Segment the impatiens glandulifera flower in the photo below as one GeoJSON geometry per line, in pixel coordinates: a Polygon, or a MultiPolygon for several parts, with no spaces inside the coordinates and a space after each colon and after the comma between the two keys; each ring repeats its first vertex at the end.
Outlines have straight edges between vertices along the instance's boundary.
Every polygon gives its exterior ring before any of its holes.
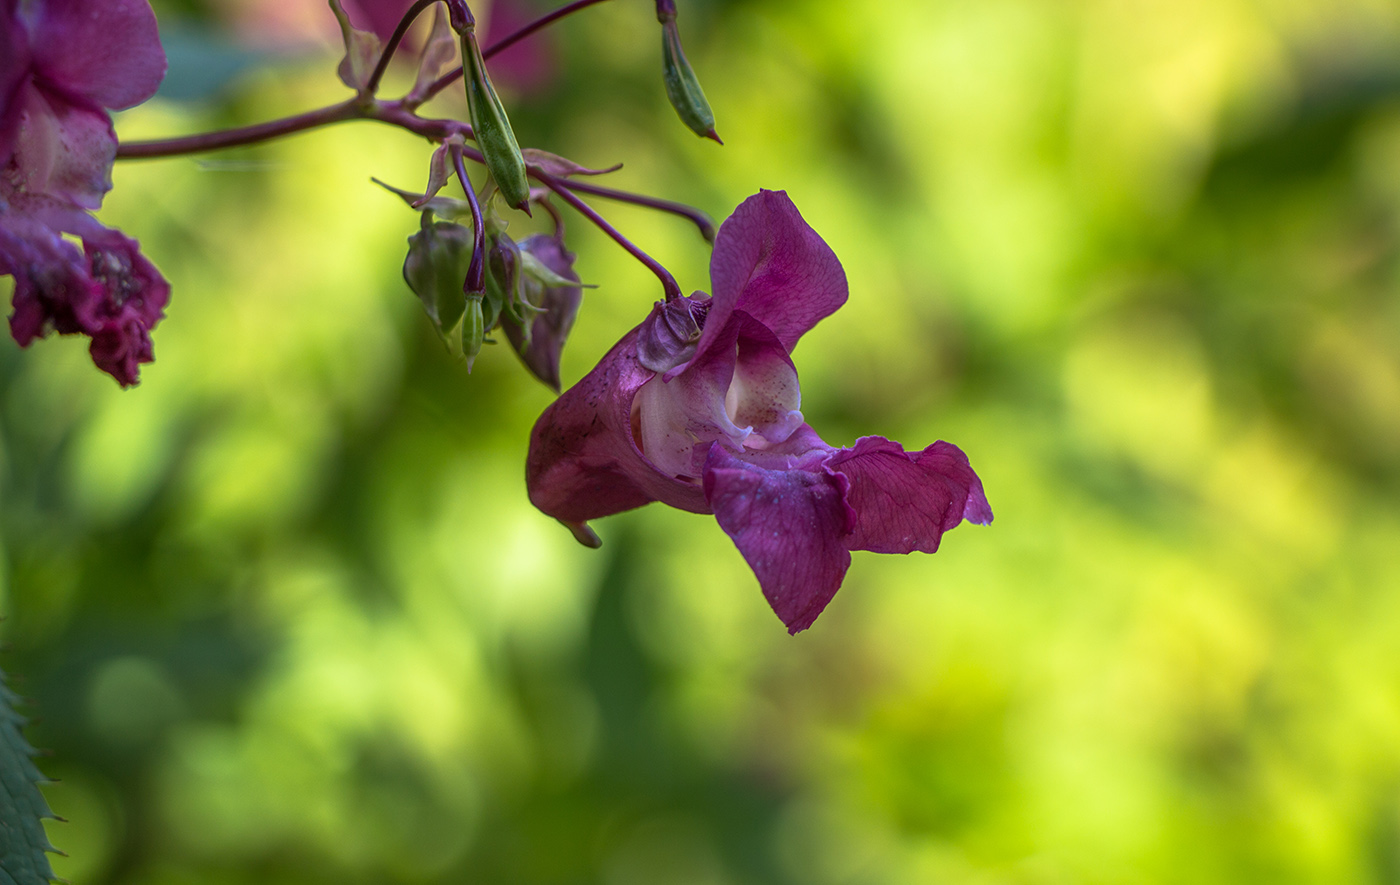
{"type": "Polygon", "coordinates": [[[21,5],[17,0],[0,0],[0,203],[0,274],[13,275],[16,281],[10,325],[13,337],[23,346],[51,330],[90,335],[93,361],[125,386],[137,383],[138,364],[153,359],[149,331],[163,315],[170,287],[130,238],[99,224],[83,210],[98,208],[108,188],[117,142],[107,110],[135,106],[155,93],[167,65],[152,12],[145,0],[39,0],[21,5]],[[66,233],[82,239],[82,251],[61,236],[66,233]]]}
{"type": "Polygon", "coordinates": [[[568,526],[583,543],[597,544],[585,522],[656,501],[696,513],[712,513],[752,568],[770,605],[793,634],[810,626],[840,587],[853,549],[886,553],[935,552],[943,534],[965,520],[985,525],[993,519],[979,479],[958,447],[941,441],[913,453],[879,436],[863,437],[851,448],[830,447],[806,424],[800,412],[800,385],[789,353],[803,334],[846,302],[848,286],[840,262],[782,192],[763,191],[745,201],[720,228],[711,261],[712,293],[658,303],[645,321],[626,335],[589,374],[546,409],[533,428],[526,470],[530,501],[568,526]]]}

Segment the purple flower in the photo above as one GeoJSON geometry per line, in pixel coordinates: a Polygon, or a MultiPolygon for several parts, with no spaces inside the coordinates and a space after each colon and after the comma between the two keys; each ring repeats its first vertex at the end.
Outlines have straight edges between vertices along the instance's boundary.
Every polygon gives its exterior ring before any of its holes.
{"type": "Polygon", "coordinates": [[[862,437],[853,448],[831,448],[802,420],[798,378],[789,353],[803,334],[846,302],[847,284],[840,262],[782,192],[763,191],[745,201],[720,228],[710,263],[714,297],[694,296],[656,305],[648,318],[620,341],[593,370],[545,411],[533,429],[526,468],[530,499],[540,510],[565,522],[584,543],[597,543],[585,521],[658,501],[695,513],[713,513],[753,570],[771,606],[793,634],[809,627],[839,588],[854,550],[896,553],[937,551],[942,534],[966,519],[984,525],[993,519],[979,479],[958,447],[942,441],[913,453],[882,437],[862,437]]]}
{"type": "Polygon", "coordinates": [[[93,361],[125,386],[136,383],[138,364],[153,359],[149,330],[161,318],[170,287],[129,237],[98,224],[85,210],[98,208],[108,189],[117,142],[107,110],[130,107],[152,96],[162,79],[166,63],[152,11],[145,0],[36,0],[21,7],[18,0],[0,0],[0,274],[12,274],[16,281],[10,325],[13,338],[23,346],[51,331],[90,335],[93,361]],[[62,237],[65,233],[82,239],[83,249],[62,237]]]}

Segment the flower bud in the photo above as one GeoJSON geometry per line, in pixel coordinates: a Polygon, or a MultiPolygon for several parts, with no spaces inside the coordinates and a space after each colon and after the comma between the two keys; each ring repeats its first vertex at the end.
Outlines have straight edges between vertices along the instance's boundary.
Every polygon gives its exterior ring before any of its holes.
{"type": "Polygon", "coordinates": [[[484,157],[486,165],[508,205],[528,213],[529,188],[525,163],[504,107],[496,93],[488,75],[474,32],[474,24],[469,23],[459,30],[465,85],[474,138],[484,157]]]}
{"type": "Polygon", "coordinates": [[[668,98],[681,120],[696,134],[722,143],[714,128],[714,116],[698,80],[683,51],[676,22],[673,14],[662,18],[663,40],[663,75],[668,98]]]}
{"type": "MultiPolygon", "coordinates": [[[[472,256],[473,234],[469,228],[455,223],[439,221],[425,224],[421,230],[408,239],[409,247],[403,270],[405,281],[419,298],[435,329],[453,354],[460,357],[466,355],[467,343],[463,339],[463,325],[468,299],[462,288],[472,256]]],[[[480,297],[477,297],[477,323],[481,322],[480,297]]],[[[477,351],[481,345],[478,333],[477,351]]]]}

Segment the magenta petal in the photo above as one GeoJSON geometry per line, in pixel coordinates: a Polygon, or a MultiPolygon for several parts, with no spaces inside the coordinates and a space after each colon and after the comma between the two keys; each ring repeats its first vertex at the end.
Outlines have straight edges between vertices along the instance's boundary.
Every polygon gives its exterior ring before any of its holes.
{"type": "Polygon", "coordinates": [[[155,16],[147,0],[45,0],[40,6],[32,40],[36,67],[46,83],[65,92],[85,96],[104,108],[119,110],[141,103],[154,94],[166,72],[166,58],[160,42],[155,16]]]}
{"type": "Polygon", "coordinates": [[[828,468],[848,477],[850,490],[847,499],[857,518],[853,534],[844,541],[849,549],[885,553],[936,552],[942,535],[965,519],[984,524],[993,519],[979,479],[963,453],[954,445],[939,441],[920,452],[908,453],[899,445],[876,435],[858,440],[854,448],[840,450],[826,461],[828,468]]]}
{"type": "Polygon", "coordinates": [[[27,72],[30,62],[26,34],[17,18],[0,6],[0,169],[7,165],[13,146],[13,133],[17,122],[15,110],[11,105],[20,82],[27,72]]]}
{"type": "Polygon", "coordinates": [[[726,407],[726,396],[735,373],[739,333],[743,315],[731,319],[714,345],[689,364],[684,372],[668,380],[659,374],[638,391],[635,425],[643,452],[666,473],[696,477],[700,475],[700,466],[693,461],[696,444],[719,441],[736,451],[742,447],[749,435],[749,430],[732,422],[726,407]]]}
{"type": "Polygon", "coordinates": [[[683,481],[658,469],[638,448],[633,429],[633,401],[640,387],[655,376],[636,361],[637,329],[625,336],[587,376],[564,393],[539,417],[532,431],[526,469],[527,486],[531,502],[546,514],[574,525],[657,501],[693,512],[708,512],[699,484],[683,481]]]}
{"type": "Polygon", "coordinates": [[[745,200],[721,226],[710,263],[714,302],[699,347],[702,352],[733,310],[741,309],[769,328],[790,352],[804,333],[840,307],[847,300],[848,288],[844,270],[832,250],[802,217],[784,191],[763,191],[745,200]]]}
{"type": "Polygon", "coordinates": [[[809,627],[839,589],[851,557],[841,539],[849,530],[849,514],[844,502],[846,477],[818,470],[768,470],[731,455],[717,444],[710,448],[704,471],[704,493],[722,529],[729,535],[754,572],[769,603],[792,634],[809,627]]]}

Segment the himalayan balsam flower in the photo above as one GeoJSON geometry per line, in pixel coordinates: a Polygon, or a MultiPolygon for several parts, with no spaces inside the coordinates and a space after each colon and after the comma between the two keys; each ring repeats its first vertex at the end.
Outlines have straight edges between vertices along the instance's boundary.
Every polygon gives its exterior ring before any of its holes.
{"type": "Polygon", "coordinates": [[[847,286],[843,268],[826,243],[807,225],[784,192],[763,191],[745,201],[720,228],[710,265],[714,297],[694,296],[656,305],[649,318],[626,335],[588,375],[545,410],[533,429],[527,463],[528,494],[537,508],[569,525],[584,543],[597,542],[585,522],[656,501],[696,513],[713,513],[755,573],[768,602],[793,634],[810,626],[839,588],[855,549],[886,553],[935,552],[943,534],[965,520],[986,525],[993,518],[979,479],[958,447],[941,441],[915,453],[879,436],[863,437],[851,448],[830,447],[805,423],[800,411],[800,388],[790,352],[803,334],[846,302],[847,286]]]}
{"type": "Polygon", "coordinates": [[[168,284],[131,239],[98,223],[85,210],[98,208],[108,189],[117,142],[107,110],[128,108],[152,96],[164,75],[166,64],[153,13],[144,0],[0,0],[0,273],[15,276],[11,333],[21,347],[51,331],[89,335],[93,361],[125,386],[137,383],[138,364],[153,359],[149,331],[161,317],[170,292],[168,284]],[[65,233],[81,239],[83,249],[61,236],[65,233]]]}

